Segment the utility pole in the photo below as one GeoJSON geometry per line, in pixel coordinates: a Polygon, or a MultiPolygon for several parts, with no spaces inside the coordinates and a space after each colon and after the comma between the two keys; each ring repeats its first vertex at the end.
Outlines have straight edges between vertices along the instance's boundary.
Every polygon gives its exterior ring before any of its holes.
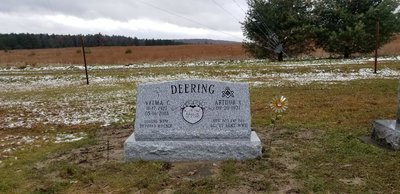
{"type": "Polygon", "coordinates": [[[88,71],[87,68],[86,56],[84,42],[83,36],[81,36],[81,43],[83,56],[85,68],[86,75],[87,85],[89,85],[88,71]]]}
{"type": "Polygon", "coordinates": [[[375,61],[374,72],[376,75],[377,71],[378,57],[378,50],[380,46],[380,25],[378,20],[376,23],[376,42],[375,57],[375,61]]]}

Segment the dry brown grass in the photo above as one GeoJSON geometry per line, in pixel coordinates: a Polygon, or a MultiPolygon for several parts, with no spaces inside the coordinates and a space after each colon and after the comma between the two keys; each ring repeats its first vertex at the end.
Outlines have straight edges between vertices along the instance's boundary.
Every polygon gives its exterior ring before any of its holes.
{"type": "Polygon", "coordinates": [[[394,40],[387,44],[382,47],[379,51],[382,55],[399,55],[400,53],[400,34],[398,34],[394,39],[394,40]]]}
{"type": "MultiPolygon", "coordinates": [[[[250,58],[243,48],[241,44],[227,44],[225,45],[190,45],[168,46],[157,46],[105,47],[101,47],[87,48],[87,62],[90,64],[122,64],[171,61],[189,61],[231,59],[233,60],[250,58]],[[132,51],[127,53],[127,49],[132,51]]],[[[28,65],[34,66],[36,65],[59,64],[83,64],[81,48],[76,48],[45,49],[23,50],[15,50],[7,52],[0,51],[0,65],[5,66],[17,66],[24,67],[28,65]]],[[[383,56],[392,55],[400,55],[400,35],[397,35],[393,41],[385,45],[380,49],[379,54],[383,56]]],[[[330,57],[331,55],[321,49],[318,49],[310,55],[316,57],[330,57]]]]}
{"type": "MultiPolygon", "coordinates": [[[[120,64],[139,63],[152,62],[175,61],[192,61],[207,60],[230,59],[244,59],[248,57],[240,44],[232,44],[228,45],[190,45],[168,46],[156,46],[108,47],[102,47],[86,48],[88,64],[120,64]],[[132,53],[125,53],[129,48],[132,53]]],[[[62,48],[60,49],[45,49],[23,50],[15,50],[8,52],[0,52],[0,65],[18,65],[55,64],[83,64],[81,48],[62,48]]]]}
{"type": "MultiPolygon", "coordinates": [[[[392,41],[382,46],[378,51],[380,56],[389,56],[400,55],[400,34],[397,34],[392,41]]],[[[326,52],[322,49],[316,49],[312,54],[311,52],[311,56],[317,57],[321,57],[325,58],[333,56],[335,56],[331,54],[326,52]]],[[[371,53],[370,56],[373,56],[374,53],[371,53]]],[[[357,56],[358,56],[358,54],[354,54],[357,56]]],[[[374,44],[376,43],[372,43],[370,44],[374,44]]]]}

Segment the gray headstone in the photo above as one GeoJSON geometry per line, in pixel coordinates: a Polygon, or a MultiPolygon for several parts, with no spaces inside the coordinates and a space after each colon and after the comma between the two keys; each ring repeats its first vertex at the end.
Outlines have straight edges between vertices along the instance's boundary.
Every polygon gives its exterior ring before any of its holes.
{"type": "Polygon", "coordinates": [[[372,129],[371,138],[381,145],[389,148],[395,150],[400,150],[400,83],[397,90],[397,116],[396,120],[376,120],[373,122],[372,129]]]}
{"type": "Polygon", "coordinates": [[[373,129],[371,137],[373,139],[379,144],[382,146],[395,150],[400,150],[400,130],[396,129],[396,124],[397,126],[396,120],[375,120],[373,123],[373,129]]]}
{"type": "Polygon", "coordinates": [[[396,129],[400,130],[400,83],[397,89],[397,103],[398,101],[397,108],[397,112],[396,125],[396,129]]]}
{"type": "Polygon", "coordinates": [[[261,153],[261,142],[255,133],[251,131],[250,125],[251,123],[249,93],[248,84],[205,80],[182,80],[169,82],[139,85],[137,94],[135,128],[134,134],[126,140],[124,147],[126,160],[160,160],[169,161],[202,160],[243,159],[260,157],[261,153]]]}

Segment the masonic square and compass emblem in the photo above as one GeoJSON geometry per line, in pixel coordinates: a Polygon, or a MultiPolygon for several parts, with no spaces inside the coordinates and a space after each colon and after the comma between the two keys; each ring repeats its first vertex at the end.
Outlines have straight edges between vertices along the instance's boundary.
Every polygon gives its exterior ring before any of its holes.
{"type": "Polygon", "coordinates": [[[234,97],[234,91],[233,91],[228,87],[227,86],[223,92],[222,90],[222,97],[231,98],[229,97],[234,97]]]}

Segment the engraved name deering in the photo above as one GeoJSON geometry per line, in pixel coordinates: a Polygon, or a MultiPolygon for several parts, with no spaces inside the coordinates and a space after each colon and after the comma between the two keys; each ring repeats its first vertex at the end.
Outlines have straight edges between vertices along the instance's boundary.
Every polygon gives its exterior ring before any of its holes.
{"type": "Polygon", "coordinates": [[[171,94],[184,94],[195,93],[204,94],[202,93],[214,94],[215,92],[215,85],[213,84],[177,84],[175,85],[171,85],[171,94]]]}

